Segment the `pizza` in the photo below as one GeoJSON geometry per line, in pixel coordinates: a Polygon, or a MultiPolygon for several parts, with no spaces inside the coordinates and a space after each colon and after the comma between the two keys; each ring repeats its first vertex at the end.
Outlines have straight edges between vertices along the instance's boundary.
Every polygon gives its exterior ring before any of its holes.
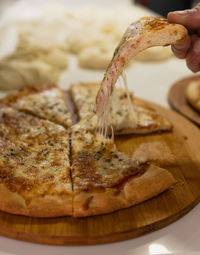
{"type": "Polygon", "coordinates": [[[50,217],[68,215],[72,215],[72,184],[70,176],[70,165],[69,154],[70,150],[69,143],[69,135],[65,128],[52,122],[38,118],[16,110],[4,105],[0,105],[0,148],[1,152],[0,157],[0,209],[9,213],[40,217],[50,217]]]}
{"type": "Polygon", "coordinates": [[[23,89],[16,93],[8,95],[7,97],[1,100],[2,103],[10,106],[16,109],[33,115],[41,118],[49,120],[62,125],[67,128],[73,124],[73,119],[70,107],[69,101],[66,96],[58,86],[54,85],[47,85],[49,86],[30,87],[23,89]]]}
{"type": "Polygon", "coordinates": [[[109,139],[105,140],[105,137],[92,131],[89,120],[84,119],[72,127],[72,136],[71,140],[72,148],[72,176],[74,197],[73,200],[73,213],[75,217],[97,215],[112,212],[120,209],[129,207],[142,202],[150,198],[159,194],[170,187],[175,181],[174,177],[166,170],[154,165],[150,165],[146,162],[141,163],[135,159],[123,153],[118,151],[113,141],[109,139]]]}
{"type": "MultiPolygon", "coordinates": [[[[114,90],[115,81],[125,65],[135,53],[126,56],[129,45],[138,52],[146,47],[176,42],[183,39],[187,32],[182,26],[169,24],[166,20],[154,18],[144,18],[130,27],[118,48],[101,84],[100,89],[98,84],[76,84],[71,86],[70,91],[73,100],[71,101],[59,87],[53,85],[24,89],[14,94],[9,95],[0,101],[0,210],[10,213],[38,217],[48,217],[65,216],[82,217],[109,213],[138,204],[159,194],[168,189],[176,182],[172,174],[165,169],[152,164],[148,161],[149,155],[141,156],[141,147],[133,153],[136,157],[120,152],[115,144],[114,134],[146,134],[157,131],[172,130],[170,123],[128,92],[127,88],[114,90]],[[75,123],[75,113],[78,113],[79,121],[75,123]],[[109,133],[104,132],[105,126],[109,127],[109,133]],[[134,35],[138,36],[136,42],[134,35]],[[121,50],[126,55],[121,55],[121,50]],[[112,70],[112,64],[116,70],[112,70]],[[127,35],[130,40],[126,41],[127,35]]],[[[157,161],[151,155],[152,161],[157,161]]]]}
{"type": "MultiPolygon", "coordinates": [[[[170,122],[158,114],[156,111],[145,104],[144,101],[135,98],[131,92],[130,95],[131,102],[134,106],[129,106],[127,92],[122,89],[116,89],[116,94],[114,100],[112,100],[111,111],[110,116],[109,129],[111,132],[111,125],[113,128],[114,134],[118,135],[129,134],[147,134],[160,131],[169,131],[173,128],[170,122]]],[[[74,103],[77,115],[79,120],[83,119],[87,116],[91,115],[93,111],[96,97],[98,91],[101,85],[97,83],[85,83],[81,82],[81,83],[72,84],[70,88],[70,92],[74,103]]],[[[94,123],[93,122],[94,129],[97,124],[97,116],[93,117],[94,123]]]]}
{"type": "Polygon", "coordinates": [[[17,110],[10,106],[1,104],[0,107],[0,148],[1,152],[0,159],[0,210],[11,213],[16,214],[38,217],[49,217],[64,216],[83,217],[108,213],[135,205],[155,196],[170,188],[176,182],[171,173],[164,169],[148,163],[145,159],[139,160],[124,153],[119,151],[116,147],[113,139],[107,139],[100,134],[95,132],[94,120],[88,115],[70,128],[66,128],[62,125],[35,116],[26,112],[17,110]]]}
{"type": "Polygon", "coordinates": [[[196,110],[200,112],[200,80],[196,80],[198,79],[191,81],[188,85],[186,89],[185,93],[187,100],[196,110]]]}

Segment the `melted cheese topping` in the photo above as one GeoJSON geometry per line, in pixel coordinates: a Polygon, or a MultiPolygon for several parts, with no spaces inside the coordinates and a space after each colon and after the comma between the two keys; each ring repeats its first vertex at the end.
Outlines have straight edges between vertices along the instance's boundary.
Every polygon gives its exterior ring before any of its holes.
{"type": "Polygon", "coordinates": [[[10,191],[20,193],[27,200],[34,196],[38,195],[42,196],[48,194],[71,194],[72,190],[72,186],[70,177],[69,144],[69,136],[65,129],[62,127],[46,120],[42,120],[23,113],[20,113],[13,109],[8,107],[4,107],[0,109],[0,152],[0,183],[4,183],[10,191]]]}
{"type": "Polygon", "coordinates": [[[17,98],[17,100],[10,103],[10,107],[11,106],[18,110],[22,110],[30,113],[36,116],[53,121],[66,127],[70,127],[73,123],[72,119],[71,114],[66,104],[62,91],[58,88],[47,88],[46,90],[36,93],[31,93],[27,95],[17,98]]]}
{"type": "MultiPolygon", "coordinates": [[[[113,90],[111,109],[108,121],[107,123],[108,127],[108,133],[112,126],[115,134],[119,133],[123,133],[123,130],[130,129],[128,133],[139,133],[141,129],[141,131],[154,131],[154,129],[164,129],[170,128],[170,124],[156,113],[154,110],[139,105],[138,101],[134,99],[132,94],[129,91],[127,96],[127,90],[117,89],[113,90]],[[131,108],[130,103],[132,106],[131,108]]],[[[99,88],[99,84],[91,83],[92,84],[84,83],[74,84],[71,88],[71,93],[76,106],[78,110],[79,119],[83,119],[87,116],[91,116],[95,102],[96,94],[99,88]]],[[[90,124],[90,129],[93,128],[93,129],[97,128],[98,122],[97,116],[93,116],[93,117],[89,119],[88,127],[90,124]]]]}
{"type": "MultiPolygon", "coordinates": [[[[114,53],[110,63],[106,71],[96,98],[96,103],[94,109],[98,117],[98,124],[103,131],[103,135],[107,133],[108,125],[108,120],[111,102],[111,96],[115,88],[115,85],[119,77],[122,73],[124,69],[133,57],[144,50],[151,47],[158,46],[163,46],[171,44],[175,44],[185,39],[187,35],[187,30],[181,25],[167,23],[169,22],[166,19],[150,17],[145,17],[129,25],[114,53]]],[[[124,88],[127,90],[127,87],[124,88]]]]}
{"type": "Polygon", "coordinates": [[[130,158],[125,154],[118,151],[115,146],[113,141],[109,139],[105,139],[102,135],[98,134],[94,134],[90,129],[90,125],[88,125],[88,119],[84,119],[78,124],[72,127],[72,178],[75,192],[82,190],[86,191],[95,188],[108,188],[113,187],[119,185],[129,177],[133,176],[144,170],[143,169],[143,165],[140,165],[137,161],[132,158],[130,158]]]}

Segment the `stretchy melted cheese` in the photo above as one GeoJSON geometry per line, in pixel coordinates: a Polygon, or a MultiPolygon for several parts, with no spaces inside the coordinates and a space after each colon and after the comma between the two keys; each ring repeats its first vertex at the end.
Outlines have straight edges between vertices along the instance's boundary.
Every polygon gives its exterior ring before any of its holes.
{"type": "Polygon", "coordinates": [[[107,134],[109,113],[111,105],[111,96],[115,87],[116,82],[126,66],[135,55],[148,48],[156,46],[163,46],[171,44],[175,44],[181,41],[186,38],[187,34],[187,30],[181,25],[173,24],[168,23],[166,19],[157,18],[149,17],[145,17],[131,24],[127,29],[118,46],[115,51],[112,59],[110,63],[102,81],[101,86],[97,95],[96,101],[95,110],[98,116],[98,122],[102,129],[104,134],[107,134]]]}

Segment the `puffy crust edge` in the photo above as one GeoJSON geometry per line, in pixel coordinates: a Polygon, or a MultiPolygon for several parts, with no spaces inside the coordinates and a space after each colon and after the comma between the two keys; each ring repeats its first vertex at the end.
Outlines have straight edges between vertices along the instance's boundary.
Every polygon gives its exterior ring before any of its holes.
{"type": "Polygon", "coordinates": [[[187,100],[196,110],[200,111],[200,82],[198,81],[193,81],[189,83],[185,91],[185,95],[187,100]]]}
{"type": "Polygon", "coordinates": [[[56,85],[44,85],[42,86],[28,87],[20,89],[20,90],[14,93],[12,93],[8,95],[0,100],[1,103],[9,105],[15,102],[19,99],[25,96],[29,96],[28,95],[40,93],[44,91],[53,89],[59,87],[56,85]]]}
{"type": "Polygon", "coordinates": [[[159,194],[168,189],[171,185],[175,183],[175,180],[171,173],[164,169],[153,165],[151,165],[144,174],[138,177],[134,177],[130,179],[125,183],[121,189],[116,187],[112,188],[107,188],[103,191],[97,191],[89,192],[81,191],[80,193],[76,192],[74,197],[73,204],[73,217],[83,217],[87,216],[103,214],[112,212],[123,208],[127,208],[134,205],[138,204],[155,196],[159,194]]]}
{"type": "Polygon", "coordinates": [[[14,192],[11,192],[4,184],[0,184],[0,210],[6,212],[13,214],[29,216],[36,217],[45,217],[43,218],[54,217],[72,215],[72,196],[71,194],[65,195],[58,195],[60,196],[52,195],[40,196],[33,198],[28,202],[18,193],[14,192]]]}

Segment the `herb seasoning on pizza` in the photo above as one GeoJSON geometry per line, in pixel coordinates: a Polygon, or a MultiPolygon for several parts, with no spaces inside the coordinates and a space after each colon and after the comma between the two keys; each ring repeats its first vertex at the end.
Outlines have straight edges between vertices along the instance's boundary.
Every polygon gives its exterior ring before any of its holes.
{"type": "MultiPolygon", "coordinates": [[[[141,100],[134,98],[133,94],[129,92],[130,100],[134,110],[130,112],[130,105],[128,102],[128,97],[126,91],[122,89],[116,89],[116,93],[114,93],[114,97],[111,103],[110,114],[110,118],[108,121],[108,133],[111,134],[111,126],[115,135],[134,134],[148,134],[159,131],[167,131],[171,130],[172,126],[167,120],[162,117],[154,110],[150,108],[141,100]]],[[[91,116],[95,102],[96,95],[101,85],[97,83],[82,83],[71,84],[70,91],[79,119],[79,120],[83,119],[87,116],[91,116]]],[[[97,116],[92,117],[94,128],[97,128],[98,121],[97,116]]]]}
{"type": "Polygon", "coordinates": [[[1,100],[0,115],[0,210],[16,214],[40,217],[51,217],[69,215],[76,217],[81,217],[108,213],[135,205],[153,197],[168,189],[176,181],[171,173],[165,169],[150,164],[145,160],[137,160],[118,150],[114,142],[114,136],[107,137],[108,132],[114,134],[146,134],[160,130],[171,130],[171,124],[127,91],[120,89],[114,91],[115,84],[124,67],[134,55],[146,48],[157,45],[163,45],[177,42],[186,36],[186,29],[179,25],[169,24],[166,20],[157,18],[143,18],[129,27],[116,51],[103,80],[100,89],[98,84],[76,84],[71,86],[70,90],[79,118],[79,122],[73,125],[73,115],[70,110],[70,106],[61,89],[56,86],[43,86],[39,88],[26,88],[1,100]],[[93,112],[96,93],[96,116],[93,112]],[[101,132],[95,132],[100,128],[101,132]]]}
{"type": "Polygon", "coordinates": [[[72,215],[72,184],[70,175],[69,144],[69,133],[61,126],[45,120],[39,119],[33,116],[15,110],[2,104],[0,107],[0,196],[0,210],[16,214],[39,217],[51,217],[68,215],[72,215]]]}
{"type": "Polygon", "coordinates": [[[130,157],[123,153],[118,151],[113,141],[114,140],[106,139],[100,134],[94,132],[91,128],[91,118],[86,118],[81,121],[72,127],[72,167],[73,197],[73,212],[75,217],[87,216],[108,213],[140,203],[150,198],[159,194],[170,187],[175,181],[171,173],[164,169],[144,162],[141,163],[135,159],[130,157]]]}
{"type": "Polygon", "coordinates": [[[38,117],[46,119],[62,125],[67,128],[73,124],[73,120],[72,115],[70,111],[69,102],[62,91],[58,86],[54,85],[47,85],[49,86],[31,87],[25,88],[14,94],[12,94],[1,100],[2,103],[7,104],[12,107],[18,110],[26,112],[38,117]]]}

